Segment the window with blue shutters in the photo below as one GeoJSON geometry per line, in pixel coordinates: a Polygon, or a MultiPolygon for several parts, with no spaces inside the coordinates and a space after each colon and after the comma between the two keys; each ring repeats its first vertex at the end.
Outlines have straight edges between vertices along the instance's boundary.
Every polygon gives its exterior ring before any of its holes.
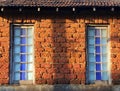
{"type": "Polygon", "coordinates": [[[87,75],[87,83],[95,83],[97,81],[109,82],[110,80],[110,67],[109,52],[108,33],[108,27],[99,26],[101,27],[94,26],[91,26],[87,27],[87,73],[86,71],[87,75]]]}
{"type": "Polygon", "coordinates": [[[12,41],[11,39],[12,45],[12,59],[11,57],[12,63],[11,67],[12,69],[12,73],[11,80],[12,78],[12,83],[19,83],[19,81],[24,81],[28,80],[33,81],[34,77],[34,45],[33,41],[34,43],[33,39],[34,35],[33,27],[28,25],[24,26],[25,25],[19,26],[21,25],[13,25],[12,30],[12,41]]]}

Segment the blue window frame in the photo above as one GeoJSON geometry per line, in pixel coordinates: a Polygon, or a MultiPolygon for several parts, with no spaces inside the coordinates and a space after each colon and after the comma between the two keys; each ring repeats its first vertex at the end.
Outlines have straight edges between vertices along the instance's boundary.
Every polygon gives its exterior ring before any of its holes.
{"type": "Polygon", "coordinates": [[[12,79],[12,83],[20,83],[18,82],[22,80],[24,81],[29,80],[33,81],[34,77],[34,53],[33,48],[34,50],[33,36],[34,38],[33,34],[34,36],[33,31],[33,27],[28,25],[21,25],[23,26],[17,25],[13,25],[12,34],[13,35],[12,42],[12,66],[11,64],[12,72],[11,70],[12,74],[11,79],[12,79]]]}
{"type": "Polygon", "coordinates": [[[110,70],[109,65],[110,63],[109,58],[109,54],[108,50],[109,52],[108,36],[108,27],[104,27],[100,26],[100,27],[93,26],[89,26],[88,28],[87,26],[87,83],[95,83],[97,81],[108,81],[109,83],[110,77],[110,70]]]}

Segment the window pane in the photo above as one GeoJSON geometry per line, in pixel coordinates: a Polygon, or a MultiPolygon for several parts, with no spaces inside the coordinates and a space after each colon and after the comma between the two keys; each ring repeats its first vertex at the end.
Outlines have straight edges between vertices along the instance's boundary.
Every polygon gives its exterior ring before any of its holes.
{"type": "Polygon", "coordinates": [[[100,53],[100,46],[96,46],[96,53],[100,53]]]}
{"type": "Polygon", "coordinates": [[[15,28],[14,32],[14,36],[20,36],[20,28],[15,28]]]}
{"type": "Polygon", "coordinates": [[[20,53],[20,46],[14,46],[14,53],[20,53]]]}
{"type": "Polygon", "coordinates": [[[33,44],[33,37],[28,37],[28,43],[29,45],[33,44]]]}
{"type": "Polygon", "coordinates": [[[14,71],[20,71],[20,64],[16,63],[14,65],[14,71]]]}
{"type": "Polygon", "coordinates": [[[94,36],[95,32],[95,31],[90,29],[89,31],[88,29],[88,36],[94,36]]]}
{"type": "Polygon", "coordinates": [[[21,46],[21,53],[26,53],[27,51],[27,46],[21,46]]]}
{"type": "Polygon", "coordinates": [[[28,71],[32,71],[33,69],[33,64],[31,63],[32,64],[28,64],[28,71]]]}
{"type": "Polygon", "coordinates": [[[20,66],[21,71],[25,71],[26,69],[26,64],[22,63],[21,64],[21,68],[20,66]]]}
{"type": "Polygon", "coordinates": [[[96,36],[100,36],[100,30],[96,29],[98,30],[95,30],[95,34],[96,36]]]}
{"type": "Polygon", "coordinates": [[[108,72],[102,72],[102,80],[108,80],[108,72]]]}
{"type": "Polygon", "coordinates": [[[89,75],[89,80],[95,80],[95,73],[94,72],[90,72],[89,75]]]}
{"type": "Polygon", "coordinates": [[[29,62],[33,62],[33,55],[28,55],[28,59],[27,57],[28,61],[29,62]]]}
{"type": "Polygon", "coordinates": [[[24,72],[20,72],[20,80],[26,80],[26,73],[24,72]]]}
{"type": "Polygon", "coordinates": [[[97,80],[107,80],[109,78],[107,74],[108,74],[108,64],[107,60],[108,62],[107,58],[108,60],[107,56],[108,58],[107,54],[108,56],[107,52],[108,54],[107,43],[107,39],[108,39],[106,27],[96,27],[92,26],[94,27],[88,27],[87,40],[88,38],[87,42],[88,40],[87,50],[88,64],[87,62],[88,66],[87,65],[88,69],[87,67],[88,72],[87,70],[88,73],[87,73],[89,77],[89,81],[87,82],[93,83],[97,80]],[[107,73],[104,73],[105,72],[107,73]],[[106,76],[108,77],[105,77],[106,76]]]}
{"type": "Polygon", "coordinates": [[[101,71],[101,64],[96,64],[96,71],[101,71]]]}
{"type": "Polygon", "coordinates": [[[95,63],[89,63],[89,71],[94,71],[95,69],[95,63]]]}
{"type": "Polygon", "coordinates": [[[15,37],[14,39],[14,43],[15,45],[19,45],[20,43],[20,37],[15,37]]]}
{"type": "Polygon", "coordinates": [[[33,49],[34,51],[33,46],[33,28],[28,27],[30,26],[23,28],[25,27],[19,26],[16,27],[15,25],[14,30],[13,38],[14,42],[13,40],[14,43],[12,47],[13,47],[13,56],[12,54],[13,58],[13,76],[14,74],[13,78],[14,77],[13,81],[16,80],[33,80],[33,60],[34,62],[33,57],[34,57],[33,52],[34,52],[33,49]],[[27,71],[32,71],[28,73],[27,71]],[[27,63],[27,62],[31,62],[32,63],[27,63]]]}
{"type": "Polygon", "coordinates": [[[22,29],[21,30],[21,35],[26,35],[26,29],[24,28],[22,29]]]}
{"type": "Polygon", "coordinates": [[[100,59],[100,54],[97,54],[96,57],[96,62],[100,62],[101,60],[100,61],[101,57],[100,59]]]}
{"type": "Polygon", "coordinates": [[[95,58],[94,54],[89,54],[89,62],[95,62],[95,58]]]}
{"type": "Polygon", "coordinates": [[[33,79],[33,75],[32,72],[28,72],[28,80],[32,80],[33,79]]]}
{"type": "Polygon", "coordinates": [[[33,53],[33,46],[27,46],[28,50],[27,48],[28,53],[33,53]]]}
{"type": "Polygon", "coordinates": [[[94,48],[95,50],[94,46],[88,46],[88,52],[90,53],[94,53],[94,48]]]}
{"type": "Polygon", "coordinates": [[[21,44],[26,44],[27,42],[25,37],[22,37],[21,40],[21,44]]]}
{"type": "Polygon", "coordinates": [[[17,55],[18,54],[14,55],[14,62],[20,62],[20,55],[19,54],[17,55]]]}
{"type": "Polygon", "coordinates": [[[101,72],[96,72],[96,80],[101,80],[101,72]]]}
{"type": "Polygon", "coordinates": [[[96,38],[95,39],[95,44],[100,44],[100,38],[98,37],[96,38]]]}
{"type": "Polygon", "coordinates": [[[107,44],[107,38],[102,38],[101,42],[103,43],[101,44],[107,44]]]}
{"type": "Polygon", "coordinates": [[[102,55],[102,62],[107,62],[107,55],[102,55]]]}
{"type": "Polygon", "coordinates": [[[33,29],[32,28],[28,28],[28,36],[33,36],[33,29]]]}
{"type": "Polygon", "coordinates": [[[107,71],[107,63],[103,63],[102,65],[102,69],[103,71],[107,71]]]}
{"type": "Polygon", "coordinates": [[[103,54],[107,53],[107,46],[102,46],[102,54],[103,54]]]}
{"type": "Polygon", "coordinates": [[[88,37],[88,44],[93,45],[94,45],[95,42],[94,37],[90,37],[89,39],[88,37]]]}
{"type": "Polygon", "coordinates": [[[107,30],[102,29],[101,31],[102,33],[102,37],[107,37],[107,30]]]}
{"type": "Polygon", "coordinates": [[[22,54],[21,57],[21,62],[26,62],[27,60],[27,55],[22,54]]]}
{"type": "Polygon", "coordinates": [[[15,72],[14,75],[14,80],[20,80],[20,73],[19,72],[15,72]]]}

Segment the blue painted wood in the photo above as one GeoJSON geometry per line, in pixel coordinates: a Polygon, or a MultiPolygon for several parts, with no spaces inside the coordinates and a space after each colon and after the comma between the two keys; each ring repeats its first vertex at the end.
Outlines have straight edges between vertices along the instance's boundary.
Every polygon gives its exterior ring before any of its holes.
{"type": "Polygon", "coordinates": [[[95,35],[95,31],[93,30],[88,30],[88,36],[94,36],[95,35]]]}
{"type": "Polygon", "coordinates": [[[95,39],[95,44],[100,44],[100,38],[98,37],[96,38],[95,39]]]}
{"type": "Polygon", "coordinates": [[[101,80],[101,72],[96,72],[96,80],[101,80]]]}
{"type": "Polygon", "coordinates": [[[22,54],[21,57],[21,62],[26,62],[27,60],[27,55],[26,54],[22,54]]]}
{"type": "Polygon", "coordinates": [[[21,46],[21,53],[26,53],[27,51],[27,46],[21,46]]]}
{"type": "Polygon", "coordinates": [[[16,62],[20,62],[21,60],[20,59],[20,55],[19,54],[15,54],[13,59],[15,63],[16,62]]]}
{"type": "Polygon", "coordinates": [[[20,43],[20,37],[15,37],[14,41],[14,45],[19,45],[20,43]]]}
{"type": "Polygon", "coordinates": [[[100,54],[96,54],[96,62],[100,62],[101,60],[100,54]]]}
{"type": "Polygon", "coordinates": [[[21,44],[27,44],[27,41],[26,37],[22,37],[21,40],[21,44]]]}
{"type": "Polygon", "coordinates": [[[26,69],[26,64],[22,63],[21,64],[21,71],[25,71],[26,69]]]}
{"type": "Polygon", "coordinates": [[[108,80],[109,78],[108,77],[108,73],[106,72],[102,72],[102,80],[108,80]]]}
{"type": "Polygon", "coordinates": [[[95,78],[95,72],[91,71],[90,73],[89,71],[89,80],[92,81],[93,80],[94,82],[95,78]]]}
{"type": "Polygon", "coordinates": [[[101,71],[101,64],[96,64],[96,71],[101,71]]]}
{"type": "Polygon", "coordinates": [[[88,70],[89,74],[88,72],[89,76],[89,82],[92,82],[98,80],[107,80],[109,79],[108,74],[108,70],[107,66],[108,64],[104,62],[107,62],[107,53],[106,55],[107,51],[107,45],[106,47],[107,41],[107,31],[105,30],[97,29],[95,28],[91,29],[91,27],[89,31],[88,29],[88,36],[87,34],[88,38],[88,51],[89,57],[88,55],[89,66],[88,70]],[[101,63],[102,62],[104,63],[101,63]]]}
{"type": "MultiPolygon", "coordinates": [[[[20,79],[22,80],[26,80],[26,76],[25,78],[26,74],[26,72],[21,72],[20,75],[20,79]]],[[[23,55],[21,55],[21,62],[22,62],[26,62],[27,60],[27,55],[25,54],[23,55]]],[[[21,46],[21,53],[27,53],[27,46],[25,45],[26,46],[21,46]]],[[[25,37],[21,37],[21,44],[27,44],[27,38],[25,37]]],[[[22,63],[21,66],[21,71],[25,71],[26,69],[26,64],[24,64],[22,63]]],[[[21,35],[26,35],[26,30],[25,29],[21,29],[21,35]]]]}
{"type": "Polygon", "coordinates": [[[101,44],[107,44],[107,38],[102,38],[101,40],[101,44]]]}
{"type": "Polygon", "coordinates": [[[88,44],[93,45],[95,44],[95,40],[94,37],[90,37],[88,40],[88,44]]]}
{"type": "Polygon", "coordinates": [[[102,46],[102,54],[106,54],[107,52],[107,47],[106,46],[102,46]]]}
{"type": "Polygon", "coordinates": [[[26,73],[24,72],[20,72],[20,80],[26,80],[26,73]]]}
{"type": "Polygon", "coordinates": [[[26,29],[22,28],[21,31],[21,35],[26,35],[26,29]]]}
{"type": "Polygon", "coordinates": [[[89,71],[93,71],[94,73],[95,67],[95,63],[90,62],[92,63],[88,64],[91,65],[89,67],[89,71]]]}
{"type": "Polygon", "coordinates": [[[15,28],[14,34],[15,38],[16,36],[20,37],[20,28],[15,28]]]}
{"type": "Polygon", "coordinates": [[[33,45],[33,39],[32,35],[33,33],[32,28],[29,29],[29,35],[27,31],[28,31],[26,28],[16,28],[16,30],[14,32],[14,52],[13,50],[14,54],[15,54],[13,60],[14,58],[14,62],[20,62],[19,65],[18,65],[14,63],[15,67],[14,65],[15,69],[14,67],[14,80],[29,80],[27,79],[31,80],[33,79],[33,75],[32,77],[33,73],[32,72],[28,72],[27,74],[26,70],[32,71],[33,68],[31,67],[33,67],[32,64],[27,65],[26,63],[27,61],[32,62],[33,62],[33,56],[32,54],[28,56],[26,53],[33,53],[33,48],[32,43],[33,45]],[[26,45],[26,44],[30,44],[31,46],[26,45]],[[17,72],[20,71],[22,72],[17,72]]]}
{"type": "Polygon", "coordinates": [[[96,53],[100,53],[100,46],[96,46],[96,53]]]}
{"type": "Polygon", "coordinates": [[[100,36],[100,30],[96,29],[98,30],[95,30],[95,36],[100,36]]]}
{"type": "Polygon", "coordinates": [[[15,72],[14,75],[14,80],[20,80],[20,73],[19,72],[15,72]]]}

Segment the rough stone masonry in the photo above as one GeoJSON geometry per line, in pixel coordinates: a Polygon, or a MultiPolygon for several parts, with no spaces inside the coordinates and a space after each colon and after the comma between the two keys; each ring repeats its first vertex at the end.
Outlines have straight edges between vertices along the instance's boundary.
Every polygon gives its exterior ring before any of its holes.
{"type": "Polygon", "coordinates": [[[64,16],[57,14],[50,14],[52,15],[44,14],[40,15],[25,13],[17,13],[13,15],[10,11],[6,13],[0,14],[0,84],[9,84],[10,76],[10,62],[11,56],[10,52],[11,46],[11,24],[34,24],[34,49],[35,57],[34,55],[35,75],[35,84],[86,84],[86,47],[86,28],[87,24],[107,24],[109,25],[110,45],[110,49],[111,53],[110,57],[111,61],[111,71],[112,83],[119,83],[120,79],[120,58],[119,60],[120,54],[119,55],[120,49],[120,17],[118,16],[114,16],[110,15],[108,16],[102,15],[104,16],[98,15],[94,16],[89,14],[77,15],[72,14],[70,15],[64,15],[64,16]]]}

